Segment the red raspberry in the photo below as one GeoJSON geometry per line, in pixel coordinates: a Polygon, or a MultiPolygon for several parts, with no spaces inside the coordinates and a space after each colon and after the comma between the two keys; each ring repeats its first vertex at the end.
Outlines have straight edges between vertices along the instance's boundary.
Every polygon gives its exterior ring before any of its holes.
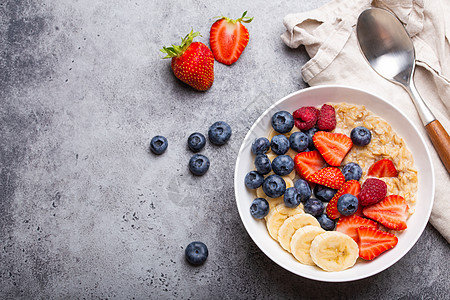
{"type": "Polygon", "coordinates": [[[328,131],[335,129],[336,125],[336,119],[335,110],[333,106],[326,104],[324,104],[321,108],[319,114],[317,123],[319,130],[328,131]]]}
{"type": "Polygon", "coordinates": [[[379,202],[386,197],[387,191],[387,186],[385,182],[379,179],[373,178],[368,178],[363,184],[360,192],[358,196],[359,202],[362,206],[368,206],[379,202]]]}
{"type": "Polygon", "coordinates": [[[314,107],[310,106],[306,106],[298,109],[293,113],[293,116],[295,120],[295,125],[298,129],[303,130],[308,130],[315,126],[317,119],[319,115],[319,110],[314,107]]]}

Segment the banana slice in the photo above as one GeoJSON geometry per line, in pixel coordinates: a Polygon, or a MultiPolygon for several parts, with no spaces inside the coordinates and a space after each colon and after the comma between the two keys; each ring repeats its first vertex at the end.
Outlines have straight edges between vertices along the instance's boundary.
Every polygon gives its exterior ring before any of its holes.
{"type": "Polygon", "coordinates": [[[321,227],[314,226],[308,225],[297,230],[292,237],[290,244],[291,252],[296,259],[301,263],[307,265],[315,265],[311,257],[310,252],[310,247],[312,242],[316,236],[325,232],[321,227]]]}
{"type": "Polygon", "coordinates": [[[295,208],[289,208],[285,206],[283,202],[271,209],[266,217],[266,226],[270,235],[273,239],[278,241],[278,233],[280,228],[286,220],[290,217],[295,215],[304,214],[303,209],[299,207],[295,208]]]}
{"type": "Polygon", "coordinates": [[[286,175],[288,177],[293,181],[295,181],[296,173],[295,168],[290,174],[286,175]]]}
{"type": "Polygon", "coordinates": [[[359,251],[357,243],[349,236],[340,232],[334,231],[328,231],[317,236],[311,243],[310,252],[311,257],[314,263],[325,271],[341,271],[351,267],[354,265],[359,255],[359,251]]]}
{"type": "Polygon", "coordinates": [[[258,187],[256,190],[256,194],[257,198],[268,198],[264,191],[263,192],[262,186],[258,187]]]}
{"type": "Polygon", "coordinates": [[[293,181],[289,176],[290,175],[285,175],[287,176],[282,176],[282,177],[284,180],[286,184],[286,189],[294,186],[294,182],[293,181]]]}
{"type": "Polygon", "coordinates": [[[275,159],[278,155],[273,152],[270,152],[266,153],[266,154],[271,162],[275,159]]]}
{"type": "Polygon", "coordinates": [[[284,196],[282,196],[277,198],[273,198],[267,197],[266,200],[268,201],[269,205],[269,209],[272,210],[276,207],[281,204],[284,205],[284,196]]]}
{"type": "Polygon", "coordinates": [[[290,156],[293,160],[295,157],[295,156],[299,153],[294,150],[290,148],[289,149],[286,153],[286,155],[290,156]]]}
{"type": "Polygon", "coordinates": [[[290,242],[292,237],[296,231],[300,228],[310,225],[320,227],[319,223],[315,217],[309,214],[299,214],[290,217],[286,219],[278,231],[278,240],[280,244],[283,248],[289,252],[291,252],[290,242]]]}

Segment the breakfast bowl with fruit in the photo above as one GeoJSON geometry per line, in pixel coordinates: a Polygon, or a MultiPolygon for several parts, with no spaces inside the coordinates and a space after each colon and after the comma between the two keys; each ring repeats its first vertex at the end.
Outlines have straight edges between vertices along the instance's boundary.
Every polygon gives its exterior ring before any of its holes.
{"type": "Polygon", "coordinates": [[[343,86],[322,86],[301,90],[278,101],[264,112],[255,122],[244,139],[237,158],[235,172],[235,187],[236,201],[241,219],[249,235],[260,249],[277,264],[298,275],[320,281],[341,282],[361,279],[381,272],[402,258],[416,242],[427,224],[431,211],[434,195],[434,173],[429,152],[420,133],[407,117],[387,101],[361,90],[343,86]]]}

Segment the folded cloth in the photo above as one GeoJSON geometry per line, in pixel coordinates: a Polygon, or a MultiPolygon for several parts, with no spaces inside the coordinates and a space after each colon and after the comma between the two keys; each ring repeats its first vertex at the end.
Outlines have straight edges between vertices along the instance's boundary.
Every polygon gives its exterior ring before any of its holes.
{"type": "Polygon", "coordinates": [[[390,10],[399,18],[412,38],[416,52],[417,66],[414,77],[417,89],[448,133],[450,129],[450,42],[450,1],[446,0],[334,0],[313,11],[286,15],[284,21],[287,31],[280,37],[290,48],[296,48],[303,44],[311,59],[301,69],[303,80],[311,86],[327,84],[340,84],[352,86],[369,91],[386,99],[411,118],[425,138],[431,153],[436,179],[435,199],[430,219],[430,223],[450,242],[450,177],[431,143],[408,94],[402,87],[386,80],[373,71],[360,52],[356,37],[356,21],[361,12],[370,7],[380,7],[390,10]]]}

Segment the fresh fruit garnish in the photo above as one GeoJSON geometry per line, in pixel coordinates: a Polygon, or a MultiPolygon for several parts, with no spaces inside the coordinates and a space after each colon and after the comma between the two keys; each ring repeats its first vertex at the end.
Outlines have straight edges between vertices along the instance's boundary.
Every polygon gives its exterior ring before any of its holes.
{"type": "Polygon", "coordinates": [[[211,143],[215,144],[216,145],[223,145],[230,139],[232,132],[232,130],[229,124],[223,121],[217,121],[211,125],[208,131],[208,137],[211,143]]]}
{"type": "Polygon", "coordinates": [[[381,201],[386,196],[387,190],[387,186],[385,182],[376,178],[368,178],[363,184],[360,192],[358,196],[359,201],[362,206],[367,206],[372,205],[381,201]]]}
{"type": "Polygon", "coordinates": [[[391,160],[386,158],[387,159],[382,159],[376,162],[372,165],[370,167],[368,171],[368,176],[379,177],[377,178],[386,177],[396,177],[398,176],[398,172],[394,164],[391,160]]]}
{"type": "Polygon", "coordinates": [[[289,112],[285,111],[278,111],[272,116],[271,123],[273,128],[276,132],[284,134],[290,132],[294,126],[294,119],[292,115],[289,112]]]}
{"type": "Polygon", "coordinates": [[[343,167],[342,171],[346,180],[346,181],[353,180],[360,180],[360,179],[362,175],[362,168],[357,164],[353,162],[350,162],[343,167]]]}
{"type": "Polygon", "coordinates": [[[351,194],[344,194],[338,199],[337,206],[338,211],[341,215],[348,216],[349,216],[353,214],[357,211],[358,207],[358,201],[357,197],[351,194]]]}
{"type": "Polygon", "coordinates": [[[160,154],[164,153],[168,146],[168,142],[166,138],[163,136],[156,136],[152,138],[150,144],[150,149],[153,153],[157,155],[162,155],[160,154]]]}
{"type": "Polygon", "coordinates": [[[309,180],[309,181],[335,189],[339,189],[344,183],[345,179],[342,173],[338,168],[332,167],[326,167],[314,173],[309,177],[306,179],[309,180]]]}
{"type": "Polygon", "coordinates": [[[197,152],[201,151],[204,147],[206,143],[206,139],[204,135],[200,133],[196,132],[195,132],[188,137],[188,147],[191,151],[196,152],[197,152]]]}
{"type": "Polygon", "coordinates": [[[216,60],[224,64],[230,65],[236,62],[248,44],[249,38],[249,34],[247,28],[241,23],[249,23],[254,19],[252,18],[246,17],[247,11],[245,11],[242,16],[242,17],[235,20],[222,16],[211,26],[210,33],[210,43],[212,51],[216,60]]]}
{"type": "Polygon", "coordinates": [[[268,197],[273,198],[277,198],[281,196],[285,193],[286,187],[286,183],[282,177],[274,174],[275,175],[269,175],[264,181],[262,187],[264,192],[268,197]]]}
{"type": "Polygon", "coordinates": [[[306,180],[300,179],[299,179],[295,181],[294,186],[297,190],[298,194],[299,192],[301,202],[304,202],[310,198],[312,193],[311,188],[309,184],[306,180]]]}
{"type": "Polygon", "coordinates": [[[208,256],[208,249],[207,247],[204,243],[196,241],[191,243],[186,247],[185,252],[185,256],[188,262],[193,265],[199,265],[203,264],[206,260],[208,256]]]}
{"type": "Polygon", "coordinates": [[[289,138],[290,145],[291,149],[292,149],[297,152],[302,152],[306,150],[312,141],[310,137],[305,133],[301,132],[293,132],[289,138]]]}
{"type": "Polygon", "coordinates": [[[302,152],[297,154],[294,159],[295,169],[298,174],[303,178],[307,180],[312,174],[321,169],[326,165],[324,160],[318,151],[310,151],[308,152],[302,152]]]}
{"type": "Polygon", "coordinates": [[[350,150],[353,144],[350,138],[344,134],[327,132],[323,131],[319,131],[313,135],[313,142],[316,148],[320,153],[326,162],[332,166],[339,166],[347,154],[350,150]]]}
{"type": "Polygon", "coordinates": [[[258,173],[262,175],[265,175],[271,172],[272,170],[272,165],[270,160],[266,154],[260,154],[256,156],[254,162],[255,167],[258,173]]]}
{"type": "Polygon", "coordinates": [[[328,204],[326,210],[327,215],[332,219],[335,219],[340,217],[341,215],[337,209],[337,203],[340,197],[345,194],[351,194],[357,197],[361,190],[361,186],[357,180],[352,180],[345,182],[335,195],[333,197],[328,204]]]}
{"type": "Polygon", "coordinates": [[[273,170],[275,174],[282,176],[288,175],[289,174],[293,171],[294,167],[294,162],[292,158],[290,156],[286,155],[278,155],[272,162],[272,170],[273,170]]]}
{"type": "Polygon", "coordinates": [[[287,188],[284,194],[283,199],[285,206],[290,208],[294,208],[298,206],[301,202],[301,196],[295,187],[289,187],[291,188],[287,188]]]}
{"type": "Polygon", "coordinates": [[[359,256],[364,259],[368,260],[372,260],[384,252],[396,246],[398,242],[398,238],[393,234],[373,228],[361,227],[357,229],[359,241],[358,245],[359,247],[359,256]]]}
{"type": "Polygon", "coordinates": [[[340,218],[339,219],[336,225],[336,231],[338,231],[348,235],[349,236],[358,243],[358,236],[357,229],[363,226],[372,228],[377,229],[379,228],[378,224],[375,221],[360,217],[355,215],[350,215],[352,216],[344,216],[340,218]]]}
{"type": "Polygon", "coordinates": [[[333,106],[327,104],[323,104],[319,112],[318,120],[317,121],[318,130],[331,131],[336,128],[336,119],[335,110],[333,106]]]}
{"type": "Polygon", "coordinates": [[[361,126],[354,128],[351,132],[350,137],[353,143],[358,146],[365,146],[369,144],[371,140],[371,134],[370,130],[362,126],[361,126]]]}
{"type": "Polygon", "coordinates": [[[304,208],[303,208],[305,212],[314,216],[317,217],[323,214],[324,208],[325,208],[323,203],[319,200],[314,198],[309,198],[304,204],[304,208]]]}
{"type": "Polygon", "coordinates": [[[191,158],[189,162],[189,170],[190,170],[192,174],[199,176],[203,175],[208,171],[210,164],[209,158],[201,154],[194,154],[191,158]]]}
{"type": "Polygon", "coordinates": [[[256,219],[261,219],[265,217],[269,212],[269,204],[266,199],[262,198],[258,198],[254,199],[250,207],[250,212],[252,216],[256,219]]]}
{"type": "Polygon", "coordinates": [[[286,136],[282,135],[275,135],[272,139],[270,144],[272,152],[273,152],[278,155],[280,155],[284,154],[289,150],[290,144],[289,140],[286,136]]]}
{"type": "Polygon", "coordinates": [[[390,229],[399,230],[403,230],[407,228],[406,222],[408,215],[408,206],[404,198],[398,195],[391,195],[388,196],[378,203],[373,205],[369,206],[363,208],[363,214],[368,217],[372,219],[377,221],[386,227],[390,229]]]}
{"type": "Polygon", "coordinates": [[[256,189],[261,186],[264,181],[264,176],[255,171],[249,171],[251,172],[247,173],[244,179],[245,186],[250,189],[256,189]]]}
{"type": "Polygon", "coordinates": [[[303,131],[309,130],[310,129],[314,127],[317,121],[319,115],[319,111],[317,108],[310,106],[306,106],[300,108],[295,111],[294,110],[293,116],[295,120],[295,126],[299,129],[303,131]]]}
{"type": "Polygon", "coordinates": [[[322,228],[312,225],[308,225],[301,228],[299,228],[291,238],[290,247],[291,252],[296,259],[303,264],[310,265],[315,265],[311,257],[310,252],[310,247],[312,242],[316,236],[325,232],[322,228]]]}
{"type": "Polygon", "coordinates": [[[252,142],[251,150],[254,155],[264,154],[268,152],[270,148],[270,142],[267,138],[263,137],[262,137],[255,139],[253,143],[252,142]]]}
{"type": "Polygon", "coordinates": [[[336,225],[334,220],[330,219],[324,212],[323,214],[317,217],[316,217],[319,223],[323,229],[327,231],[331,231],[334,230],[335,226],[336,225]]]}
{"type": "Polygon", "coordinates": [[[208,90],[212,86],[214,79],[214,56],[210,49],[204,44],[200,42],[192,42],[194,38],[200,35],[200,33],[192,31],[183,38],[180,46],[174,45],[171,47],[164,47],[160,51],[168,55],[163,58],[172,58],[171,67],[175,76],[180,80],[200,91],[208,90]]]}

